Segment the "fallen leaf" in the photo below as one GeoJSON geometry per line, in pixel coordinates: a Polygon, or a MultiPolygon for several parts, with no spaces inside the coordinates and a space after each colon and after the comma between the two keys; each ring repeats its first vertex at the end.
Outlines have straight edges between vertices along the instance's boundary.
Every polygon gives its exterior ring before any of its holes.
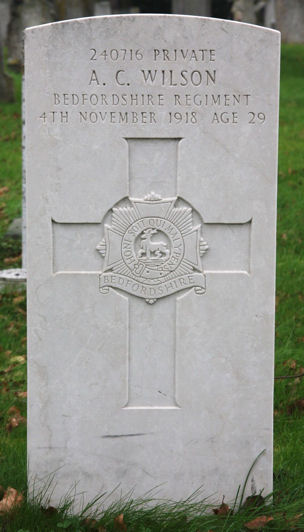
{"type": "Polygon", "coordinates": [[[291,402],[287,407],[287,413],[290,414],[291,414],[296,411],[303,411],[304,409],[304,399],[298,399],[296,400],[291,402]]]}
{"type": "Polygon", "coordinates": [[[19,255],[16,257],[5,258],[4,261],[5,264],[12,264],[20,260],[21,259],[21,255],[19,255]]]}
{"type": "Polygon", "coordinates": [[[20,356],[16,356],[11,358],[11,362],[24,363],[26,362],[26,356],[24,355],[18,355],[20,356]]]}
{"type": "Polygon", "coordinates": [[[290,359],[286,360],[283,364],[283,366],[285,366],[291,369],[295,370],[297,367],[297,362],[293,359],[290,359]]]}
{"type": "Polygon", "coordinates": [[[89,518],[85,518],[82,522],[81,520],[81,525],[84,526],[88,529],[96,529],[97,527],[97,521],[95,519],[89,518]]]}
{"type": "Polygon", "coordinates": [[[15,406],[13,406],[9,408],[7,413],[9,414],[20,415],[21,415],[21,413],[19,409],[15,406]]]}
{"type": "Polygon", "coordinates": [[[2,513],[2,515],[11,511],[17,506],[18,506],[22,503],[23,499],[23,495],[22,494],[17,492],[17,490],[11,487],[8,487],[4,494],[3,498],[0,502],[0,516],[2,513]]]}
{"type": "Polygon", "coordinates": [[[123,513],[114,518],[114,523],[117,529],[124,531],[127,531],[127,527],[125,523],[124,524],[123,516],[124,518],[123,513]]]}
{"type": "Polygon", "coordinates": [[[259,530],[264,527],[267,523],[273,520],[273,517],[263,516],[261,516],[249,522],[245,523],[244,527],[245,526],[248,530],[259,530]]]}
{"type": "Polygon", "coordinates": [[[248,496],[245,501],[243,505],[243,507],[247,508],[250,507],[254,507],[254,508],[262,506],[265,504],[265,500],[263,496],[259,494],[257,495],[248,496]]]}
{"type": "Polygon", "coordinates": [[[6,425],[6,431],[11,432],[13,428],[15,428],[21,424],[22,423],[26,423],[26,418],[22,416],[20,411],[17,407],[13,406],[8,410],[8,412],[11,416],[8,421],[6,425]]]}
{"type": "Polygon", "coordinates": [[[0,189],[0,196],[1,196],[8,192],[9,190],[10,189],[6,186],[2,187],[0,189]]]}
{"type": "Polygon", "coordinates": [[[15,365],[13,364],[9,366],[4,370],[3,369],[3,374],[9,373],[13,368],[14,370],[15,365]]]}
{"type": "Polygon", "coordinates": [[[42,512],[47,516],[52,516],[58,513],[57,508],[56,508],[52,506],[48,506],[47,508],[41,508],[42,512]]]}
{"type": "Polygon", "coordinates": [[[81,525],[85,527],[86,529],[91,530],[95,532],[107,532],[105,528],[101,525],[98,525],[98,523],[95,519],[89,518],[85,518],[81,523],[81,525]]]}
{"type": "Polygon", "coordinates": [[[281,236],[281,237],[283,240],[287,240],[287,234],[285,233],[284,232],[281,236]]]}
{"type": "Polygon", "coordinates": [[[25,300],[25,296],[21,295],[19,296],[18,296],[14,298],[13,297],[13,302],[14,304],[18,304],[24,301],[25,300]]]}
{"type": "Polygon", "coordinates": [[[21,392],[20,390],[19,392],[15,392],[14,395],[19,398],[27,398],[27,391],[21,392]]]}
{"type": "Polygon", "coordinates": [[[219,508],[215,509],[213,509],[213,511],[215,515],[222,515],[224,516],[230,513],[231,511],[228,505],[223,502],[222,503],[219,508]]]}

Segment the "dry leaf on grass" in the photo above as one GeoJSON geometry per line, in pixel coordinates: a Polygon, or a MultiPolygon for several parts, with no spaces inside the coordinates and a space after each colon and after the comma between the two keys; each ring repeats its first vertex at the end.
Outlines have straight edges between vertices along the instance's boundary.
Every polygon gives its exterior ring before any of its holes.
{"type": "Polygon", "coordinates": [[[1,196],[8,192],[9,190],[10,189],[6,186],[2,187],[0,189],[0,196],[1,196]]]}
{"type": "Polygon", "coordinates": [[[274,519],[273,517],[265,516],[260,516],[253,520],[244,524],[245,528],[246,528],[249,530],[259,530],[263,528],[268,523],[274,519]]]}
{"type": "Polygon", "coordinates": [[[101,525],[98,525],[98,523],[96,519],[89,518],[85,518],[80,524],[86,528],[86,530],[92,530],[92,532],[107,532],[105,528],[101,525]]]}
{"type": "Polygon", "coordinates": [[[219,508],[213,509],[214,514],[216,515],[220,515],[225,516],[229,514],[230,513],[232,513],[228,505],[223,502],[222,502],[219,508]]]}
{"type": "Polygon", "coordinates": [[[17,492],[17,490],[11,487],[8,487],[4,494],[3,498],[0,502],[0,515],[2,515],[11,511],[22,503],[23,499],[23,495],[22,494],[17,492]]]}
{"type": "Polygon", "coordinates": [[[125,523],[124,522],[123,517],[124,517],[123,513],[119,515],[114,519],[115,527],[122,531],[127,531],[127,527],[125,523]]]}
{"type": "Polygon", "coordinates": [[[22,256],[21,255],[17,255],[19,256],[6,258],[5,257],[4,262],[6,264],[12,264],[19,261],[20,260],[22,256]]]}
{"type": "Polygon", "coordinates": [[[15,296],[17,297],[13,298],[13,304],[16,304],[14,305],[21,303],[19,302],[23,302],[25,300],[25,296],[23,295],[19,295],[21,296],[15,296]]]}
{"type": "Polygon", "coordinates": [[[58,513],[58,509],[52,506],[48,506],[47,508],[41,508],[42,512],[47,516],[50,517],[58,513]]]}
{"type": "Polygon", "coordinates": [[[256,495],[252,495],[247,497],[243,505],[244,508],[252,507],[256,508],[257,507],[263,506],[265,504],[265,500],[263,496],[260,494],[256,495]]]}
{"type": "Polygon", "coordinates": [[[8,410],[8,414],[12,417],[10,417],[6,426],[6,430],[10,433],[12,429],[17,427],[18,426],[22,423],[26,423],[26,418],[22,416],[20,411],[17,407],[13,406],[8,410]]]}
{"type": "Polygon", "coordinates": [[[11,358],[11,362],[16,363],[22,364],[26,363],[26,356],[24,355],[18,355],[16,356],[15,356],[11,358]]]}
{"type": "Polygon", "coordinates": [[[27,398],[27,391],[18,391],[14,393],[15,396],[19,398],[27,398]]]}
{"type": "Polygon", "coordinates": [[[287,409],[287,413],[290,414],[291,414],[296,411],[304,411],[304,399],[298,399],[288,404],[287,409]]]}
{"type": "Polygon", "coordinates": [[[4,374],[9,373],[13,368],[14,370],[15,366],[16,365],[12,364],[5,369],[0,372],[0,374],[4,374]]]}
{"type": "Polygon", "coordinates": [[[86,527],[86,529],[93,530],[93,529],[96,530],[98,525],[96,520],[91,518],[85,518],[81,523],[82,526],[86,527]]]}
{"type": "Polygon", "coordinates": [[[291,369],[295,369],[294,370],[297,368],[297,362],[293,359],[289,359],[283,362],[283,366],[285,366],[291,369]]]}

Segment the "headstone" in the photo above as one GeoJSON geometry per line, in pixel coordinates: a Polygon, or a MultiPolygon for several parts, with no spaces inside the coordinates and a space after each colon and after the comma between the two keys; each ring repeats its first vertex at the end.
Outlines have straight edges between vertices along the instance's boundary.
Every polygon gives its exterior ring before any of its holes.
{"type": "Polygon", "coordinates": [[[0,0],[0,34],[2,37],[3,42],[5,43],[6,38],[7,34],[7,30],[9,22],[10,14],[10,8],[11,0],[0,0]]]}
{"type": "Polygon", "coordinates": [[[75,18],[79,18],[95,14],[93,13],[93,0],[58,0],[56,4],[57,8],[57,15],[59,20],[71,19],[75,18]]]}
{"type": "Polygon", "coordinates": [[[229,21],[195,17],[163,15],[93,17],[26,30],[26,165],[28,210],[29,414],[28,449],[30,486],[46,482],[47,475],[56,474],[51,503],[56,504],[75,484],[87,500],[104,491],[110,494],[107,503],[132,490],[135,498],[158,486],[157,496],[175,500],[184,499],[203,485],[205,496],[213,494],[215,500],[232,500],[256,457],[264,451],[250,475],[248,486],[267,495],[272,489],[272,392],[273,382],[275,238],[278,110],[279,32],[229,21]]]}
{"type": "Polygon", "coordinates": [[[195,15],[202,16],[211,16],[211,0],[172,0],[172,13],[181,14],[195,15]]]}
{"type": "Polygon", "coordinates": [[[22,70],[23,64],[23,32],[26,27],[38,25],[54,21],[55,12],[52,0],[46,0],[42,2],[41,0],[12,0],[11,4],[10,21],[8,27],[7,45],[8,47],[8,64],[17,70],[22,70]]]}
{"type": "Polygon", "coordinates": [[[22,219],[20,216],[19,218],[15,218],[10,224],[5,234],[5,238],[21,239],[22,235],[22,219]]]}
{"type": "Polygon", "coordinates": [[[298,43],[304,43],[304,2],[301,0],[276,0],[276,9],[277,27],[281,32],[283,42],[298,43]]]}
{"type": "Polygon", "coordinates": [[[13,80],[5,71],[4,61],[3,54],[3,45],[1,37],[1,32],[0,34],[0,102],[10,102],[14,101],[14,89],[13,80]]]}
{"type": "Polygon", "coordinates": [[[265,14],[264,25],[267,27],[275,29],[277,27],[276,16],[276,1],[278,0],[269,0],[266,2],[265,9],[265,14]]]}
{"type": "Polygon", "coordinates": [[[233,0],[231,10],[232,15],[234,20],[238,21],[252,24],[256,24],[257,20],[255,0],[233,0]]]}
{"type": "Polygon", "coordinates": [[[111,13],[111,3],[108,1],[96,1],[94,7],[94,15],[97,16],[106,15],[110,15],[111,13]]]}

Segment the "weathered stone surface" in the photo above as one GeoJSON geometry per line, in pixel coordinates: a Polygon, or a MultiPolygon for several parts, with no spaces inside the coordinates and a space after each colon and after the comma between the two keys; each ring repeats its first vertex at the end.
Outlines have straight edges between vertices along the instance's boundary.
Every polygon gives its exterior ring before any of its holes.
{"type": "Polygon", "coordinates": [[[26,164],[28,212],[29,406],[28,450],[30,482],[45,482],[47,475],[56,472],[56,486],[51,501],[53,505],[76,484],[86,499],[119,486],[107,502],[134,488],[134,496],[141,496],[158,485],[157,495],[171,499],[185,498],[201,486],[216,499],[232,500],[257,455],[266,449],[249,478],[248,486],[269,493],[272,489],[272,413],[275,243],[278,104],[279,32],[245,24],[196,17],[136,16],[96,17],[33,28],[26,31],[26,164]]]}
{"type": "Polygon", "coordinates": [[[15,269],[0,270],[0,290],[3,289],[7,290],[11,288],[13,290],[19,289],[24,289],[26,282],[26,271],[21,268],[13,268],[15,269]]]}

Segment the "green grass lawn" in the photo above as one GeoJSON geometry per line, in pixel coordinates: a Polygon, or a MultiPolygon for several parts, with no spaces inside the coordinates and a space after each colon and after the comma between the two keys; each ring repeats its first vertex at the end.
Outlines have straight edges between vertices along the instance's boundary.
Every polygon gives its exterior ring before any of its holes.
{"type": "MultiPolygon", "coordinates": [[[[304,230],[304,45],[284,45],[282,53],[279,168],[277,260],[276,376],[292,376],[275,382],[275,396],[274,491],[273,498],[266,502],[258,497],[239,511],[232,513],[224,506],[218,515],[210,514],[202,516],[207,502],[197,503],[188,500],[185,504],[158,506],[154,508],[146,508],[138,502],[126,501],[102,514],[97,522],[85,520],[85,516],[72,516],[67,502],[61,509],[46,509],[47,501],[38,501],[29,505],[26,501],[26,375],[26,357],[25,292],[7,292],[1,293],[0,326],[0,482],[5,491],[9,485],[24,495],[24,503],[13,512],[0,515],[0,532],[19,531],[41,531],[66,529],[71,531],[90,530],[102,531],[123,530],[143,532],[170,531],[178,532],[229,531],[234,532],[247,530],[245,523],[263,515],[265,520],[260,522],[260,530],[304,531],[304,378],[295,376],[304,373],[304,261],[303,254],[304,230]],[[267,516],[273,518],[265,524],[267,516]]],[[[0,105],[0,269],[20,266],[21,245],[19,241],[4,239],[5,232],[13,218],[21,215],[21,145],[20,76],[15,75],[17,103],[0,105]]],[[[0,485],[0,498],[4,495],[0,485]]]]}

